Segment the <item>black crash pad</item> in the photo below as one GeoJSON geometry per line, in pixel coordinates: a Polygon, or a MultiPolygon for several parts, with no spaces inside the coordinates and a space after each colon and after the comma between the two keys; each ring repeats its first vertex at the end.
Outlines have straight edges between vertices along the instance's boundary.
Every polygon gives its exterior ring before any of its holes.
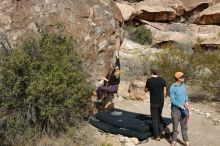
{"type": "Polygon", "coordinates": [[[102,112],[96,115],[96,118],[108,124],[110,124],[117,127],[122,128],[126,128],[141,132],[151,131],[150,130],[150,128],[152,121],[150,116],[148,116],[136,113],[126,111],[118,109],[112,109],[114,110],[110,110],[102,112]]]}
{"type": "MultiPolygon", "coordinates": [[[[106,132],[114,134],[119,134],[132,137],[137,137],[138,139],[143,140],[152,136],[151,130],[152,124],[152,119],[149,115],[147,116],[143,114],[126,111],[119,109],[111,109],[113,110],[108,110],[97,114],[88,118],[89,123],[98,128],[106,132]]],[[[165,126],[169,125],[172,121],[170,118],[163,118],[164,122],[164,126],[165,126]]]]}
{"type": "Polygon", "coordinates": [[[139,132],[134,130],[123,128],[119,128],[106,123],[101,121],[97,119],[93,116],[90,116],[88,119],[89,123],[105,132],[114,134],[118,134],[131,137],[135,137],[139,139],[140,140],[145,140],[147,138],[152,136],[152,133],[150,131],[146,132],[139,132]]]}

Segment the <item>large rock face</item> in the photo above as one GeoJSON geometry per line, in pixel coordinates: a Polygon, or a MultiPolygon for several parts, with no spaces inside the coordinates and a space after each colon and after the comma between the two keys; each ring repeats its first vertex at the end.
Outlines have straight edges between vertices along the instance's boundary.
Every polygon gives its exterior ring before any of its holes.
{"type": "Polygon", "coordinates": [[[115,50],[115,39],[116,35],[115,30],[117,29],[118,25],[114,18],[113,14],[108,6],[109,2],[108,0],[98,1],[100,0],[36,0],[38,1],[30,0],[1,0],[0,7],[0,39],[2,40],[7,37],[8,40],[11,44],[13,46],[17,43],[24,38],[33,34],[40,30],[45,28],[50,31],[58,31],[57,27],[65,26],[63,32],[66,34],[71,35],[82,43],[80,43],[80,52],[83,53],[87,60],[87,65],[90,72],[94,77],[105,76],[107,72],[107,67],[108,62],[112,57],[115,50]]]}

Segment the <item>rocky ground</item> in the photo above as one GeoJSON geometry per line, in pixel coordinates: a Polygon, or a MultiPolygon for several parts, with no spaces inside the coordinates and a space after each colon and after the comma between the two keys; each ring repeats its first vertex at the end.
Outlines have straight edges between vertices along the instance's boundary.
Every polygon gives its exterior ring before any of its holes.
{"type": "MultiPolygon", "coordinates": [[[[205,102],[201,103],[192,103],[191,101],[190,106],[190,112],[189,131],[189,135],[191,143],[192,146],[219,146],[220,142],[219,136],[220,130],[220,115],[216,105],[219,103],[209,103],[205,102]]],[[[164,139],[166,138],[160,139],[162,140],[158,142],[151,139],[148,139],[144,141],[140,142],[138,142],[134,139],[129,139],[129,138],[118,135],[114,135],[105,133],[100,131],[94,127],[89,125],[89,129],[96,133],[94,138],[100,140],[100,143],[97,145],[106,144],[111,144],[114,146],[134,146],[135,144],[133,143],[135,143],[140,146],[149,146],[147,145],[154,146],[169,146],[170,142],[169,138],[164,139]]],[[[129,111],[147,114],[151,113],[150,112],[149,105],[149,100],[144,101],[128,100],[118,97],[119,98],[115,98],[115,106],[118,108],[123,109],[129,111]]],[[[168,97],[165,101],[165,103],[163,111],[163,116],[170,117],[170,103],[168,97]]],[[[178,135],[179,141],[177,145],[178,146],[184,145],[183,144],[181,134],[178,135]]],[[[172,125],[173,124],[169,125],[169,129],[172,130],[172,125]]]]}

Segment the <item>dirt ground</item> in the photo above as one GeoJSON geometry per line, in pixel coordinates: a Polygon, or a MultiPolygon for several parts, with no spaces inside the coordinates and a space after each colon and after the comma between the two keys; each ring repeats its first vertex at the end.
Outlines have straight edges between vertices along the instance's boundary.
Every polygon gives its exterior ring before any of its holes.
{"type": "MultiPolygon", "coordinates": [[[[190,103],[190,109],[197,109],[197,112],[193,111],[190,111],[189,130],[189,132],[188,130],[191,146],[219,146],[220,144],[220,140],[219,136],[220,132],[220,125],[215,125],[211,118],[220,118],[220,115],[216,108],[210,105],[211,104],[199,103],[190,103]],[[205,117],[205,113],[207,113],[207,112],[211,113],[209,118],[205,117]]],[[[114,101],[115,103],[115,107],[118,108],[129,111],[141,113],[146,114],[150,114],[150,105],[149,101],[139,101],[125,100],[121,98],[115,98],[114,101]]],[[[109,134],[106,134],[99,131],[99,130],[92,126],[89,127],[93,130],[94,128],[93,133],[95,132],[97,136],[98,139],[103,142],[106,141],[114,146],[119,146],[121,145],[118,139],[118,136],[109,134]]],[[[170,142],[168,138],[166,139],[164,138],[159,141],[155,141],[149,138],[148,140],[142,142],[137,146],[169,146],[170,142]]],[[[168,97],[165,101],[165,103],[163,111],[163,116],[168,117],[170,117],[170,103],[168,97]]],[[[177,146],[182,146],[183,144],[181,133],[178,136],[179,142],[178,140],[177,146]]],[[[168,126],[171,131],[172,131],[172,123],[168,126]]],[[[180,131],[180,126],[179,129],[180,131]]]]}
{"type": "MultiPolygon", "coordinates": [[[[190,103],[190,107],[191,111],[190,110],[189,132],[188,130],[191,146],[220,146],[220,140],[219,136],[220,132],[220,125],[214,125],[213,118],[220,119],[220,115],[218,107],[218,103],[200,103],[190,103]],[[210,114],[209,118],[205,117],[205,112],[210,114]]],[[[80,144],[76,144],[68,138],[64,137],[57,139],[58,138],[51,139],[46,137],[40,140],[36,146],[48,146],[52,145],[57,146],[126,146],[121,143],[119,139],[120,135],[116,135],[103,132],[89,124],[86,124],[78,133],[77,137],[81,140],[80,144]]],[[[114,100],[116,109],[117,108],[133,112],[141,113],[146,114],[150,114],[150,105],[149,101],[138,101],[126,100],[122,98],[116,97],[114,100]]],[[[137,145],[138,146],[169,146],[170,142],[169,138],[164,138],[159,141],[155,141],[150,138],[137,145]]],[[[163,112],[163,116],[170,117],[170,103],[168,98],[167,98],[164,105],[163,112]]],[[[183,146],[182,138],[181,133],[177,136],[179,140],[176,146],[183,146]]],[[[168,127],[172,132],[172,123],[168,127]]],[[[180,126],[179,129],[180,131],[180,126]]]]}

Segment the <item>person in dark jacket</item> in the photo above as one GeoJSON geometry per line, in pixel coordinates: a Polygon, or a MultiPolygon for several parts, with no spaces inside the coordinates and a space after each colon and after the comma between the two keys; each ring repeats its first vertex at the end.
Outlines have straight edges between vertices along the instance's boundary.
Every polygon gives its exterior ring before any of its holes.
{"type": "Polygon", "coordinates": [[[161,140],[160,139],[160,134],[163,130],[164,127],[163,122],[162,115],[162,111],[164,103],[164,96],[166,96],[166,84],[165,80],[161,77],[158,76],[159,70],[157,66],[153,65],[151,68],[151,76],[146,82],[145,88],[145,92],[150,92],[150,109],[153,125],[153,139],[157,141],[161,140]]]}
{"type": "Polygon", "coordinates": [[[105,81],[104,85],[99,87],[96,92],[97,92],[97,102],[102,102],[102,101],[105,97],[104,98],[105,94],[103,93],[117,93],[119,84],[120,82],[120,62],[119,57],[120,56],[116,55],[116,61],[114,65],[113,66],[113,72],[112,70],[111,74],[107,75],[107,77],[103,79],[105,81]]]}

